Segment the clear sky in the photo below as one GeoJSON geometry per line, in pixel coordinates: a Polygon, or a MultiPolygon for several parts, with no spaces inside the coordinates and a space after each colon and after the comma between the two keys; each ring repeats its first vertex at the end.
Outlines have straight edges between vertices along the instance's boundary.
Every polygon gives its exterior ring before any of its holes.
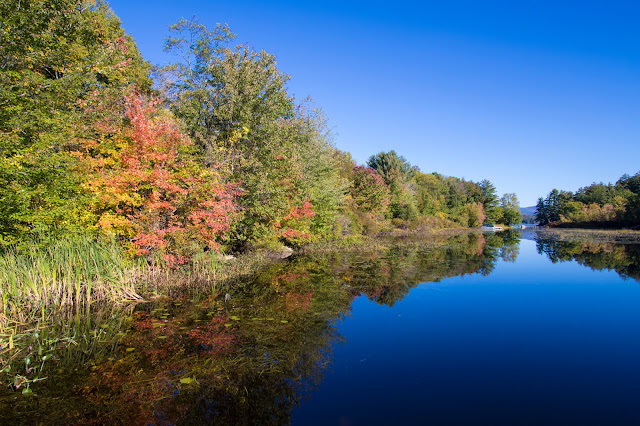
{"type": "Polygon", "coordinates": [[[213,27],[217,22],[227,23],[238,36],[236,41],[276,55],[280,70],[290,75],[289,92],[300,98],[310,96],[322,107],[336,133],[335,146],[350,153],[361,164],[372,154],[393,149],[425,172],[436,172],[476,181],[487,178],[495,184],[499,193],[516,192],[523,206],[529,206],[554,188],[574,190],[594,182],[613,182],[624,173],[632,174],[640,170],[640,3],[633,1],[453,1],[295,1],[113,0],[109,3],[148,60],[157,65],[169,59],[161,50],[170,25],[179,18],[197,16],[203,24],[213,27]]]}

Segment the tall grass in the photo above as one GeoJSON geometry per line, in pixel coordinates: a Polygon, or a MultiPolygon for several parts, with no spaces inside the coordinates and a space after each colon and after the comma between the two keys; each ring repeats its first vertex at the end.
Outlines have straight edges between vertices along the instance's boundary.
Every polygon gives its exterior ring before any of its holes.
{"type": "Polygon", "coordinates": [[[0,297],[2,302],[0,313],[14,319],[20,318],[26,311],[32,311],[51,306],[61,307],[68,305],[80,306],[88,304],[95,300],[112,300],[117,301],[139,299],[134,286],[136,279],[141,273],[142,263],[129,259],[114,241],[98,241],[88,237],[71,239],[63,239],[44,247],[33,246],[27,249],[7,249],[0,256],[0,297]]]}

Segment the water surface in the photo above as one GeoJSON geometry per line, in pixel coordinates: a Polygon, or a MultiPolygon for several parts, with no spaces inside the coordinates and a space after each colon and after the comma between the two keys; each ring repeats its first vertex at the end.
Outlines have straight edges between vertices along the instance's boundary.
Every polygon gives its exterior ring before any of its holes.
{"type": "MultiPolygon", "coordinates": [[[[594,271],[573,261],[553,264],[546,255],[539,255],[535,241],[522,240],[516,262],[499,261],[490,275],[474,274],[419,285],[404,299],[392,307],[380,306],[364,297],[357,298],[352,305],[352,315],[340,325],[339,331],[348,343],[335,350],[332,371],[311,399],[293,412],[293,424],[639,424],[640,412],[637,403],[640,393],[640,288],[635,280],[625,280],[614,271],[594,271]]],[[[580,251],[579,255],[589,259],[589,252],[580,251]]],[[[592,261],[598,258],[598,253],[590,253],[592,261]]]]}
{"type": "Polygon", "coordinates": [[[640,388],[640,289],[638,285],[640,246],[540,238],[520,239],[520,234],[465,234],[422,243],[402,240],[383,249],[299,257],[272,266],[230,292],[230,301],[220,289],[192,291],[137,306],[97,309],[31,328],[31,365],[38,365],[48,355],[39,374],[14,361],[12,373],[28,380],[46,376],[46,380],[29,383],[33,395],[7,390],[0,396],[0,421],[7,423],[235,424],[354,425],[389,424],[638,424],[640,388]]]}

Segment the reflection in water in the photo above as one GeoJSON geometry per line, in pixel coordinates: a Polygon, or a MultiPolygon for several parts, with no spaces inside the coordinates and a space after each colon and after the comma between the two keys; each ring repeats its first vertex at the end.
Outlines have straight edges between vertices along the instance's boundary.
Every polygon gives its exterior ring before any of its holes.
{"type": "Polygon", "coordinates": [[[615,270],[622,278],[631,278],[640,282],[640,244],[629,244],[625,245],[612,243],[563,241],[556,238],[545,238],[539,237],[536,242],[537,250],[539,254],[546,254],[553,263],[575,260],[581,265],[586,266],[594,270],[615,270]]]}
{"type": "MultiPolygon", "coordinates": [[[[468,274],[490,275],[498,261],[515,262],[519,252],[519,232],[467,233],[426,243],[407,238],[398,240],[384,249],[374,249],[353,253],[325,253],[298,257],[272,266],[260,272],[251,281],[234,288],[230,299],[212,291],[160,299],[150,303],[107,309],[92,306],[90,312],[75,312],[52,321],[26,325],[16,325],[11,342],[3,342],[0,357],[3,382],[13,388],[0,392],[0,423],[25,423],[228,424],[288,424],[294,407],[310,396],[323,380],[336,345],[344,340],[337,331],[340,321],[351,312],[352,301],[362,295],[380,305],[393,306],[405,298],[416,285],[468,274]],[[34,392],[21,394],[27,386],[34,392]]],[[[570,242],[539,238],[536,249],[554,262],[574,259],[593,269],[613,269],[623,276],[640,280],[640,246],[570,242]]],[[[457,309],[463,298],[458,298],[452,306],[457,309]]]]}
{"type": "Polygon", "coordinates": [[[166,423],[287,424],[293,410],[320,383],[331,358],[332,347],[343,339],[337,332],[337,324],[349,311],[353,299],[362,294],[380,304],[392,306],[418,284],[471,273],[490,274],[499,258],[513,262],[518,254],[518,240],[515,234],[471,234],[460,235],[426,247],[402,241],[388,249],[358,253],[335,253],[301,257],[271,267],[257,275],[255,280],[236,289],[230,300],[218,294],[203,294],[167,299],[110,311],[93,309],[92,313],[60,319],[54,323],[30,325],[16,331],[16,348],[2,353],[3,379],[10,379],[15,390],[0,395],[0,421],[87,423],[166,423]],[[20,391],[29,385],[33,395],[23,396],[20,391]]]}

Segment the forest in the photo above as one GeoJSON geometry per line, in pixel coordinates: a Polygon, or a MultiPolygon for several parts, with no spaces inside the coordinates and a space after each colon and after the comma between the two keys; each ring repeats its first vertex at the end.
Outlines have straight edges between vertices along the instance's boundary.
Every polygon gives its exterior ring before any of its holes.
{"type": "Polygon", "coordinates": [[[164,44],[168,62],[161,66],[148,64],[107,3],[77,0],[5,1],[0,7],[0,248],[5,252],[19,253],[58,242],[77,239],[114,242],[125,258],[137,258],[171,267],[187,264],[202,253],[233,253],[369,235],[398,228],[411,230],[479,226],[484,222],[517,223],[520,219],[516,194],[499,197],[491,181],[474,182],[422,171],[392,150],[372,155],[362,166],[332,144],[333,135],[321,110],[309,99],[297,100],[287,92],[288,75],[279,70],[274,56],[246,45],[233,45],[235,36],[225,24],[209,28],[195,20],[180,19],[171,27],[164,44]]]}
{"type": "Polygon", "coordinates": [[[594,183],[579,189],[575,192],[554,189],[544,198],[540,197],[537,202],[536,220],[542,225],[546,225],[570,227],[585,227],[589,228],[604,227],[618,228],[622,227],[637,228],[640,224],[640,172],[633,175],[625,174],[618,179],[615,184],[594,183]]]}

